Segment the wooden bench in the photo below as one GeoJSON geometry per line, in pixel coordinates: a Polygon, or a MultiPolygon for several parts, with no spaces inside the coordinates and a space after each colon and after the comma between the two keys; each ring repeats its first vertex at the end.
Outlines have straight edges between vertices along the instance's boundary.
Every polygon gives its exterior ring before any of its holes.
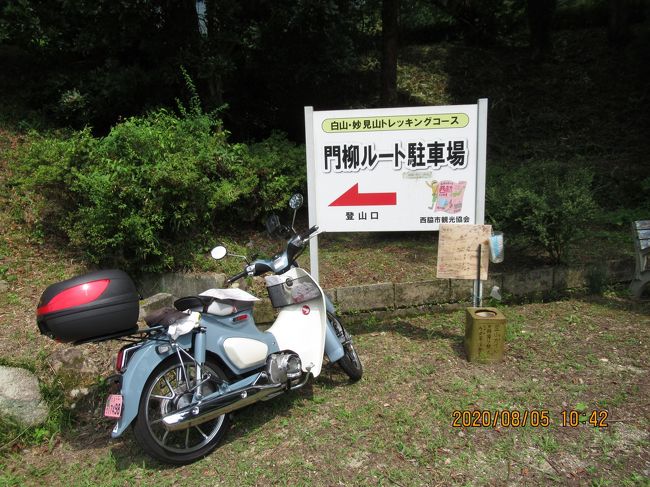
{"type": "Polygon", "coordinates": [[[648,258],[650,255],[650,220],[634,221],[632,227],[635,245],[635,256],[636,260],[634,280],[630,283],[630,289],[634,297],[638,299],[644,294],[644,290],[647,284],[650,283],[650,270],[647,269],[648,258]]]}

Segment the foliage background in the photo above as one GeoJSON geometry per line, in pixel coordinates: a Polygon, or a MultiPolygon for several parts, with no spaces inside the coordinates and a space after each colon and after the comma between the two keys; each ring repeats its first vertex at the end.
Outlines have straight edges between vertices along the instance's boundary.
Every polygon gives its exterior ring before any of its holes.
{"type": "MultiPolygon", "coordinates": [[[[87,263],[153,271],[192,267],[193,256],[214,241],[214,234],[234,233],[249,224],[257,227],[267,212],[280,209],[291,192],[304,189],[303,106],[327,109],[381,106],[379,65],[382,42],[382,7],[395,0],[298,0],[262,1],[206,0],[204,15],[198,19],[195,3],[169,1],[7,0],[0,8],[0,88],[3,95],[0,124],[21,135],[24,144],[10,155],[10,188],[17,196],[12,212],[31,225],[37,237],[58,242],[86,255],[87,263]]],[[[650,187],[649,140],[643,128],[650,125],[647,107],[650,67],[647,0],[576,0],[528,2],[522,0],[450,1],[401,0],[399,14],[398,103],[402,106],[471,103],[482,96],[490,99],[487,211],[490,222],[507,233],[509,243],[532,255],[545,254],[548,261],[569,261],[571,244],[586,234],[608,229],[619,230],[650,210],[646,194],[650,187]],[[552,42],[545,52],[534,44],[531,4],[554,13],[547,30],[552,42]],[[612,19],[623,18],[621,35],[612,36],[612,19]]]]}

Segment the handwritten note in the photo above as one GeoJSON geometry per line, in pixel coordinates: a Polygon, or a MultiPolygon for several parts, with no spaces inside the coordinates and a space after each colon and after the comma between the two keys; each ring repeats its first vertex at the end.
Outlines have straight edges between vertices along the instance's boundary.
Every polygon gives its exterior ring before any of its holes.
{"type": "Polygon", "coordinates": [[[437,264],[437,277],[455,279],[476,279],[478,274],[478,246],[482,244],[481,253],[481,280],[488,280],[489,239],[492,229],[491,225],[475,225],[441,224],[439,228],[439,234],[437,264]]]}

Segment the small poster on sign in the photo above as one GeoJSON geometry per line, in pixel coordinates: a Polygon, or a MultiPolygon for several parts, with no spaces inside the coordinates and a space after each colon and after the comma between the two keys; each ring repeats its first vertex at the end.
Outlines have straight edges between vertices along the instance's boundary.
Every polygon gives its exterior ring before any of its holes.
{"type": "Polygon", "coordinates": [[[478,249],[481,244],[481,269],[480,280],[488,280],[489,241],[492,231],[491,225],[441,224],[439,230],[438,252],[437,259],[437,278],[460,279],[476,279],[478,275],[478,249]]]}

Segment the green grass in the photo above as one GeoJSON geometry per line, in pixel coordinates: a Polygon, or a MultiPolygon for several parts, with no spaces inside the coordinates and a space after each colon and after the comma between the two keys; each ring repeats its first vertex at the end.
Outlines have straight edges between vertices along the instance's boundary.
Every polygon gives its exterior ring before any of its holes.
{"type": "Polygon", "coordinates": [[[504,363],[485,365],[467,362],[458,344],[462,342],[464,313],[454,312],[397,320],[366,322],[351,326],[366,369],[362,381],[350,385],[337,367],[326,367],[321,377],[303,390],[239,411],[223,444],[211,456],[191,466],[169,468],[142,455],[130,434],[116,441],[106,440],[111,425],[89,413],[68,424],[49,443],[45,438],[1,457],[3,468],[0,482],[7,485],[37,484],[120,485],[143,482],[170,485],[180,481],[201,483],[207,478],[216,485],[334,485],[338,484],[409,485],[444,483],[450,485],[484,485],[507,479],[514,484],[545,485],[571,477],[586,485],[597,485],[605,479],[615,485],[642,485],[644,463],[640,460],[649,449],[648,417],[629,414],[646,406],[648,391],[642,375],[630,369],[648,338],[648,306],[618,300],[594,302],[571,300],[552,303],[529,304],[503,308],[508,320],[521,323],[521,330],[535,329],[535,333],[515,333],[508,343],[504,363]],[[453,411],[549,410],[550,427],[508,427],[452,428],[453,411]],[[573,409],[585,414],[592,410],[606,408],[612,421],[607,429],[584,425],[574,428],[560,426],[561,411],[573,409]],[[606,334],[593,333],[586,348],[583,331],[605,327],[620,340],[615,363],[589,359],[592,352],[612,345],[606,334]],[[559,356],[585,367],[552,367],[559,356]],[[631,335],[640,339],[634,342],[626,341],[631,335]]]}

